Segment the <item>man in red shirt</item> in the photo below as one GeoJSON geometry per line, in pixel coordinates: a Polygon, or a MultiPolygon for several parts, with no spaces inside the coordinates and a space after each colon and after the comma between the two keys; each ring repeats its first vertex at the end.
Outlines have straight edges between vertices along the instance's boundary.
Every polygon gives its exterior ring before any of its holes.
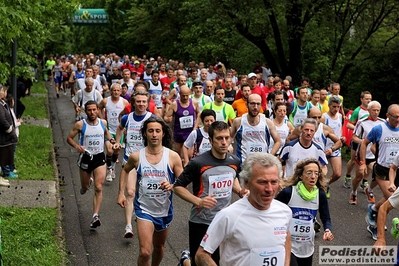
{"type": "Polygon", "coordinates": [[[124,69],[129,69],[131,73],[134,69],[134,68],[132,64],[131,64],[129,59],[127,58],[126,58],[124,63],[121,68],[123,72],[124,69]]]}
{"type": "MultiPolygon", "coordinates": [[[[266,95],[263,89],[258,86],[257,83],[257,75],[254,73],[252,72],[248,74],[248,84],[250,85],[251,89],[251,94],[255,93],[256,94],[260,95],[262,100],[262,108],[263,110],[267,110],[266,105],[267,104],[266,95]]],[[[237,92],[235,99],[236,100],[240,99],[242,97],[241,94],[241,90],[237,92]]]]}

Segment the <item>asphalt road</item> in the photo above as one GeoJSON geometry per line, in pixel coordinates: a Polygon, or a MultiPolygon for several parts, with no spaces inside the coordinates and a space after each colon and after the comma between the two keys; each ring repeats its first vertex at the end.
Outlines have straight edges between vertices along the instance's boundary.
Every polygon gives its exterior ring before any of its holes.
{"type": "MultiPolygon", "coordinates": [[[[68,265],[80,266],[87,265],[95,266],[108,265],[136,265],[139,250],[136,229],[134,224],[135,237],[131,239],[123,239],[125,223],[123,209],[116,204],[118,189],[118,178],[109,183],[105,181],[103,193],[103,201],[100,213],[102,225],[95,230],[90,230],[89,226],[91,221],[92,211],[93,190],[89,190],[85,195],[80,195],[79,191],[80,187],[78,169],[76,165],[77,153],[66,142],[66,138],[75,121],[73,106],[70,100],[69,91],[67,97],[60,93],[60,99],[55,97],[54,87],[49,88],[49,92],[50,113],[60,178],[61,182],[60,190],[62,199],[61,205],[65,243],[68,255],[68,265]]],[[[372,246],[374,242],[367,231],[365,219],[367,202],[365,195],[359,191],[358,205],[354,206],[348,203],[350,190],[342,186],[343,180],[341,179],[331,186],[331,197],[329,202],[333,228],[335,239],[331,242],[324,242],[320,233],[316,234],[316,244],[313,265],[318,265],[319,245],[346,246],[372,246]]],[[[174,200],[175,217],[169,230],[164,259],[161,265],[169,266],[178,264],[181,250],[188,248],[188,218],[190,205],[176,196],[174,200]]],[[[397,241],[387,232],[387,245],[396,245],[397,241]]],[[[387,225],[390,229],[390,222],[394,215],[399,216],[398,212],[394,210],[389,215],[387,225]]],[[[382,194],[377,187],[375,194],[378,200],[382,194]]],[[[119,177],[120,167],[118,163],[116,173],[119,177]]],[[[342,173],[347,172],[344,164],[342,173]]],[[[363,262],[357,265],[365,265],[363,262]]]]}

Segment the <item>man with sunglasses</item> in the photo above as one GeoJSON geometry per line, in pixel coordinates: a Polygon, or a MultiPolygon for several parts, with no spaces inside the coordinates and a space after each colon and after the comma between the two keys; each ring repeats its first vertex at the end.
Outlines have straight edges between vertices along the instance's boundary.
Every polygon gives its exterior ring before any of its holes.
{"type": "Polygon", "coordinates": [[[393,104],[388,107],[387,114],[387,121],[372,128],[371,130],[363,140],[359,149],[359,174],[367,174],[366,155],[367,147],[369,143],[377,143],[378,148],[376,156],[377,158],[373,168],[373,173],[376,177],[376,180],[380,188],[383,193],[383,197],[375,204],[369,204],[367,208],[367,213],[366,220],[369,225],[367,228],[368,232],[371,234],[373,239],[377,240],[376,220],[379,207],[389,198],[399,185],[399,178],[389,178],[389,169],[398,153],[399,149],[399,104],[393,104]]]}

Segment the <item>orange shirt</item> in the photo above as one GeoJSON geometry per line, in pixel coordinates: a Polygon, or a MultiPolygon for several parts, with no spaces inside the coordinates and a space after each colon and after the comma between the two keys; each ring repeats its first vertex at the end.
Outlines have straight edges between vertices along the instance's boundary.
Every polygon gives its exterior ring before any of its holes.
{"type": "MultiPolygon", "coordinates": [[[[237,117],[241,117],[243,114],[248,113],[247,102],[242,98],[239,99],[234,101],[232,104],[233,109],[237,111],[237,117]]],[[[263,108],[261,108],[260,111],[260,113],[263,113],[263,108]]]]}

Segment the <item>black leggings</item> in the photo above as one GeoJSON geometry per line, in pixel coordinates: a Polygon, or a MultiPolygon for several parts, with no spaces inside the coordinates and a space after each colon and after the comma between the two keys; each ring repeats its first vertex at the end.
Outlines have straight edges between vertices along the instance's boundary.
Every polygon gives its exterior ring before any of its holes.
{"type": "Polygon", "coordinates": [[[313,254],[309,257],[305,258],[300,258],[296,257],[293,253],[291,253],[291,257],[290,266],[312,266],[312,262],[313,254]]]}

